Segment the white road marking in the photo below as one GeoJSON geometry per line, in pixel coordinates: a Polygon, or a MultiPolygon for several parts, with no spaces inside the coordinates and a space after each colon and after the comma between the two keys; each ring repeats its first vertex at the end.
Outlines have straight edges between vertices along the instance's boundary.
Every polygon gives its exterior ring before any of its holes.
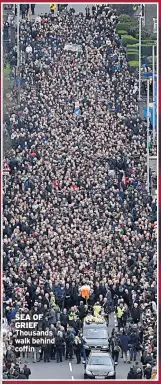
{"type": "Polygon", "coordinates": [[[69,363],[69,367],[71,372],[72,372],[72,366],[70,361],[69,363]]]}
{"type": "Polygon", "coordinates": [[[116,313],[114,311],[114,320],[115,326],[116,328],[118,324],[117,319],[116,313]]]}

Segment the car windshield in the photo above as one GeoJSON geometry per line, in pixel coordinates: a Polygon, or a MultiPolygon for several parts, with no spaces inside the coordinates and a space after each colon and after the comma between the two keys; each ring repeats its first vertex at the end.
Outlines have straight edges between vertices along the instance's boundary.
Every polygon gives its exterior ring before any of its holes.
{"type": "Polygon", "coordinates": [[[108,335],[106,330],[104,329],[98,329],[90,328],[92,329],[88,329],[84,331],[84,336],[89,339],[107,339],[107,337],[108,335]]]}
{"type": "Polygon", "coordinates": [[[111,358],[108,356],[92,356],[89,358],[88,365],[109,365],[107,366],[111,365],[112,366],[111,358]]]}

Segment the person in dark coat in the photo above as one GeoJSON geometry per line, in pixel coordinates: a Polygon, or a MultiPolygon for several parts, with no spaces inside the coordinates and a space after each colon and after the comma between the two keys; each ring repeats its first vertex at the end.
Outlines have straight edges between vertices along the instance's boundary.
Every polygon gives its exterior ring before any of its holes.
{"type": "Polygon", "coordinates": [[[23,371],[20,371],[20,372],[17,378],[19,380],[26,380],[26,376],[23,371]]]}
{"type": "Polygon", "coordinates": [[[148,351],[148,353],[146,353],[142,360],[143,364],[143,365],[150,364],[151,366],[153,359],[153,358],[151,354],[152,353],[148,351]]]}
{"type": "Polygon", "coordinates": [[[143,374],[141,367],[138,367],[137,370],[137,380],[142,380],[143,374]]]}
{"type": "Polygon", "coordinates": [[[75,282],[72,282],[71,289],[71,306],[78,305],[78,288],[76,286],[75,282]]]}
{"type": "Polygon", "coordinates": [[[46,344],[48,345],[43,345],[44,357],[44,362],[50,362],[50,345],[46,344]]]}
{"type": "Polygon", "coordinates": [[[26,7],[26,17],[28,15],[29,11],[29,4],[27,4],[26,7]]]}
{"type": "Polygon", "coordinates": [[[131,311],[131,315],[134,323],[137,324],[140,320],[140,310],[138,306],[138,303],[134,303],[134,305],[131,311]]]}
{"type": "Polygon", "coordinates": [[[56,314],[56,310],[54,308],[50,308],[49,314],[48,319],[49,317],[49,323],[54,325],[55,326],[56,326],[57,318],[56,314]]]}
{"type": "Polygon", "coordinates": [[[50,324],[50,323],[47,316],[46,316],[42,323],[42,330],[45,331],[46,331],[46,328],[49,328],[50,324]]]}
{"type": "Polygon", "coordinates": [[[151,379],[152,373],[152,366],[149,364],[148,363],[144,370],[144,377],[147,379],[151,379]]]}
{"type": "Polygon", "coordinates": [[[65,335],[66,351],[66,361],[69,357],[70,360],[72,360],[73,354],[73,348],[74,340],[74,336],[70,330],[68,330],[65,335]]]}
{"type": "Polygon", "coordinates": [[[136,357],[139,344],[139,338],[137,332],[135,330],[131,333],[130,338],[130,342],[131,346],[130,353],[130,361],[132,361],[134,357],[134,362],[135,360],[136,362],[136,357]]]}
{"type": "Polygon", "coordinates": [[[99,283],[97,282],[94,287],[95,300],[98,301],[99,300],[99,296],[101,293],[101,288],[99,283]]]}
{"type": "Polygon", "coordinates": [[[57,363],[62,362],[62,357],[63,343],[63,339],[60,332],[58,331],[57,335],[56,336],[55,341],[56,355],[57,363]]]}
{"type": "Polygon", "coordinates": [[[71,290],[69,284],[67,283],[65,288],[64,297],[64,305],[66,309],[67,307],[67,311],[70,309],[71,305],[71,290]]]}
{"type": "Polygon", "coordinates": [[[60,313],[60,320],[61,324],[64,328],[65,332],[67,331],[68,318],[67,309],[65,308],[64,307],[63,312],[60,313]]]}
{"type": "Polygon", "coordinates": [[[35,12],[35,4],[31,4],[31,8],[32,16],[34,16],[35,12]]]}
{"type": "Polygon", "coordinates": [[[85,8],[86,14],[86,18],[90,18],[90,8],[88,6],[85,8]]]}
{"type": "Polygon", "coordinates": [[[127,362],[127,352],[129,348],[130,337],[124,332],[126,331],[123,331],[123,333],[120,337],[120,346],[122,350],[123,354],[124,362],[127,362]]]}
{"type": "Polygon", "coordinates": [[[123,296],[124,300],[128,307],[130,307],[131,303],[131,293],[127,290],[129,289],[125,289],[124,294],[123,292],[123,296]]]}
{"type": "Polygon", "coordinates": [[[82,322],[84,318],[86,313],[85,312],[85,307],[83,303],[83,300],[82,302],[81,300],[80,305],[78,308],[79,312],[79,317],[81,321],[82,319],[82,322]]]}
{"type": "Polygon", "coordinates": [[[24,367],[24,373],[27,379],[29,379],[30,374],[31,376],[31,371],[29,367],[25,364],[24,367]]]}
{"type": "Polygon", "coordinates": [[[118,335],[112,335],[110,339],[109,340],[111,350],[112,354],[112,358],[114,361],[116,366],[118,363],[119,353],[120,351],[119,340],[117,336],[118,335]]]}
{"type": "Polygon", "coordinates": [[[27,5],[25,4],[20,4],[20,8],[22,15],[22,19],[24,19],[26,15],[27,9],[27,5]]]}
{"type": "Polygon", "coordinates": [[[137,378],[136,375],[135,371],[134,371],[133,367],[131,367],[129,372],[127,376],[127,379],[132,380],[137,378]]]}
{"type": "Polygon", "coordinates": [[[105,317],[107,325],[109,325],[109,306],[106,296],[103,300],[103,303],[102,308],[104,309],[105,317]]]}
{"type": "Polygon", "coordinates": [[[92,15],[94,16],[96,12],[96,6],[93,5],[92,8],[92,15]]]}
{"type": "Polygon", "coordinates": [[[93,307],[96,300],[95,299],[95,294],[93,288],[90,293],[90,296],[88,300],[88,304],[89,308],[92,308],[93,307]]]}

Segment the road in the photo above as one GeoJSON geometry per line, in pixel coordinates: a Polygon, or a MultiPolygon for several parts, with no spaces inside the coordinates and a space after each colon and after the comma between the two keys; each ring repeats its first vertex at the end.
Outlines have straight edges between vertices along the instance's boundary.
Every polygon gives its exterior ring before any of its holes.
{"type": "MultiPolygon", "coordinates": [[[[50,9],[50,3],[46,4],[36,4],[35,9],[35,14],[36,16],[41,14],[42,12],[42,14],[49,13],[50,9]]],[[[75,4],[71,3],[73,4],[69,4],[67,9],[72,8],[74,8],[76,12],[77,13],[81,12],[85,13],[85,9],[87,6],[88,5],[91,10],[92,6],[91,4],[75,4]]]]}
{"type": "MultiPolygon", "coordinates": [[[[55,360],[48,363],[41,362],[37,363],[33,363],[31,355],[28,359],[28,365],[31,370],[31,374],[30,379],[45,380],[53,379],[56,380],[82,380],[84,376],[84,368],[83,364],[77,365],[75,357],[71,362],[65,360],[61,363],[57,364],[55,360]]],[[[116,379],[127,379],[127,375],[130,368],[130,364],[125,364],[119,356],[119,363],[116,367],[116,379]]],[[[42,14],[49,13],[49,4],[36,4],[35,11],[35,16],[42,14]]],[[[82,12],[84,13],[87,5],[91,8],[92,6],[91,4],[71,4],[70,6],[75,9],[76,13],[82,12]]],[[[110,315],[109,328],[108,326],[109,337],[113,328],[116,328],[117,324],[116,318],[114,313],[110,315]]],[[[138,358],[139,361],[139,355],[138,358]]],[[[68,8],[69,10],[69,5],[68,8]]]]}
{"type": "MultiPolygon", "coordinates": [[[[77,365],[75,357],[70,363],[68,360],[65,360],[61,363],[56,363],[55,359],[48,363],[41,362],[33,363],[31,356],[28,359],[28,365],[31,370],[31,374],[30,379],[35,379],[40,380],[38,379],[47,380],[51,379],[68,380],[82,380],[84,377],[84,368],[83,364],[77,365]]],[[[127,375],[130,368],[130,364],[125,364],[120,356],[119,358],[119,363],[116,367],[116,379],[127,379],[127,375]]],[[[109,323],[108,331],[110,336],[113,328],[116,328],[117,324],[116,316],[113,312],[110,316],[109,323]]],[[[139,361],[139,356],[137,356],[137,360],[139,361]]]]}

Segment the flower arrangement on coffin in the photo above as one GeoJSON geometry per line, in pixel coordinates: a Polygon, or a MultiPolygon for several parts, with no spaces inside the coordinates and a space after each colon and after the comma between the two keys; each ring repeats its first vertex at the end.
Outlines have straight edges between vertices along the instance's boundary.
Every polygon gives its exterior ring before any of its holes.
{"type": "Polygon", "coordinates": [[[99,324],[103,324],[105,320],[104,321],[104,317],[99,315],[97,316],[88,315],[85,319],[86,324],[93,324],[91,323],[99,324]]]}

